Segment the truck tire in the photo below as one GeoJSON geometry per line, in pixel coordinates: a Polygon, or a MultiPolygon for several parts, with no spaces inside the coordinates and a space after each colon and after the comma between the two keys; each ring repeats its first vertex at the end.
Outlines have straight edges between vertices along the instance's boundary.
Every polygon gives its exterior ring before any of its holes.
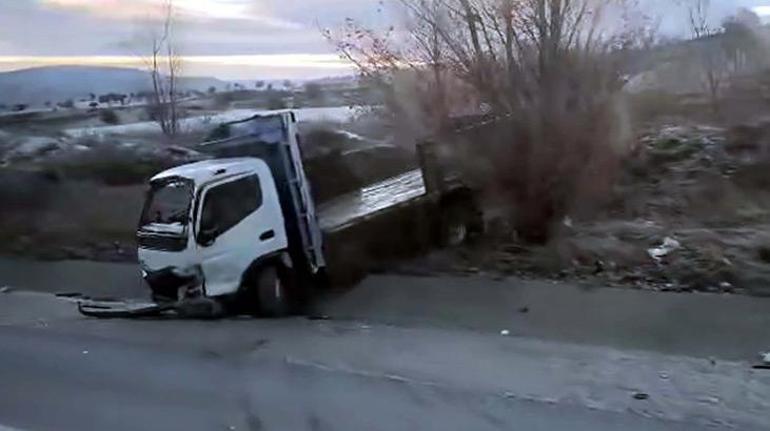
{"type": "Polygon", "coordinates": [[[283,317],[290,314],[292,301],[290,297],[290,293],[285,278],[281,276],[280,272],[276,266],[270,265],[261,269],[257,277],[255,286],[259,304],[259,310],[261,314],[270,317],[283,317]]]}

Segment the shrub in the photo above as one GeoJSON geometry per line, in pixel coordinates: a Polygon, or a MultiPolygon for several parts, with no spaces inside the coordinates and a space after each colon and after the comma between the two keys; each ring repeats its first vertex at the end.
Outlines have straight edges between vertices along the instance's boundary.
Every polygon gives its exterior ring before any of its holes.
{"type": "Polygon", "coordinates": [[[117,114],[114,110],[110,109],[104,109],[100,111],[99,117],[101,121],[107,124],[114,125],[119,124],[120,120],[117,114]]]}
{"type": "Polygon", "coordinates": [[[112,148],[103,146],[62,159],[56,159],[48,162],[46,170],[58,178],[95,181],[112,186],[140,184],[159,172],[172,166],[174,162],[157,157],[142,156],[133,149],[112,148]]]}
{"type": "Polygon", "coordinates": [[[286,109],[287,107],[285,100],[280,94],[276,93],[272,93],[267,100],[267,109],[272,110],[277,110],[286,109]]]}

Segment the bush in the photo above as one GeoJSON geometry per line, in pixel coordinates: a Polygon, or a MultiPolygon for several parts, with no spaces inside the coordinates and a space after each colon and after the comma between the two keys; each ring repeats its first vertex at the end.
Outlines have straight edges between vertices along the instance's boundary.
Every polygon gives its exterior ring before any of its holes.
{"type": "Polygon", "coordinates": [[[163,107],[159,105],[153,104],[145,106],[144,110],[146,115],[146,118],[150,121],[158,121],[158,119],[162,117],[162,113],[163,107]]]}
{"type": "Polygon", "coordinates": [[[272,110],[277,110],[286,109],[287,107],[285,100],[279,93],[274,93],[268,96],[267,103],[267,109],[272,110]]]}
{"type": "Polygon", "coordinates": [[[119,124],[120,120],[117,114],[114,110],[110,109],[104,109],[100,111],[99,117],[101,121],[107,124],[114,125],[119,124]]]}
{"type": "Polygon", "coordinates": [[[127,149],[104,147],[98,147],[91,150],[73,155],[64,159],[57,159],[49,161],[46,166],[46,171],[56,178],[95,181],[112,186],[118,186],[140,184],[145,183],[149,178],[165,169],[170,168],[174,163],[170,160],[164,160],[159,157],[142,156],[132,149],[127,149]]]}
{"type": "Polygon", "coordinates": [[[673,116],[680,116],[685,115],[692,111],[692,107],[686,104],[686,99],[680,96],[659,91],[646,91],[639,93],[630,95],[629,100],[630,110],[635,120],[640,123],[648,122],[662,117],[673,116]]]}
{"type": "Polygon", "coordinates": [[[323,89],[320,84],[312,82],[305,84],[304,93],[306,98],[310,101],[318,101],[322,99],[324,95],[323,93],[323,89]]]}
{"type": "Polygon", "coordinates": [[[214,99],[217,106],[227,106],[231,103],[236,99],[234,93],[230,92],[222,92],[224,93],[219,93],[214,96],[214,99]]]}
{"type": "Polygon", "coordinates": [[[270,97],[267,101],[267,109],[273,111],[281,109],[286,109],[286,101],[282,99],[284,98],[278,97],[270,97]]]}

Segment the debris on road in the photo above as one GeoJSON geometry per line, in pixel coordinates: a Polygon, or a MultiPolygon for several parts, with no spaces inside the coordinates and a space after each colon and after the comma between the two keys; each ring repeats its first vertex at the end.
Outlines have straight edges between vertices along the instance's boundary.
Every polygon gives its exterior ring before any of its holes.
{"type": "Polygon", "coordinates": [[[757,369],[770,370],[770,352],[760,352],[759,356],[760,358],[761,363],[756,365],[752,366],[753,369],[757,369]]]}
{"type": "Polygon", "coordinates": [[[12,288],[11,287],[6,285],[7,286],[1,286],[0,289],[0,293],[7,293],[11,292],[12,288]]]}
{"type": "Polygon", "coordinates": [[[60,293],[56,293],[55,295],[56,297],[65,298],[80,298],[84,296],[81,293],[77,292],[62,292],[60,293]]]}
{"type": "Polygon", "coordinates": [[[568,217],[565,217],[563,221],[563,225],[568,228],[573,228],[573,222],[571,218],[567,216],[568,217]]]}
{"type": "Polygon", "coordinates": [[[634,393],[633,398],[637,400],[645,400],[649,399],[649,394],[641,392],[636,392],[638,393],[634,393]]]}
{"type": "Polygon", "coordinates": [[[507,330],[501,330],[500,333],[502,336],[506,336],[510,335],[510,331],[506,329],[507,330]]]}
{"type": "Polygon", "coordinates": [[[648,253],[651,258],[657,262],[660,263],[663,257],[667,256],[681,247],[681,243],[675,239],[670,237],[666,237],[663,242],[660,246],[648,249],[648,253]]]}

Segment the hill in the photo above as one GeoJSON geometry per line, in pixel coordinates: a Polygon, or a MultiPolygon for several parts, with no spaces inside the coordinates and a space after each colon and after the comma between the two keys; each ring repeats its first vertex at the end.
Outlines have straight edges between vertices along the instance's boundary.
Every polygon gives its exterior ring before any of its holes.
{"type": "MultiPolygon", "coordinates": [[[[151,82],[148,72],[136,69],[109,67],[77,66],[50,66],[0,73],[0,103],[9,105],[19,103],[31,105],[41,105],[48,101],[54,103],[69,99],[77,99],[86,97],[91,93],[98,95],[112,92],[119,93],[126,93],[144,91],[151,89],[151,82]]],[[[179,85],[179,89],[204,91],[210,87],[224,88],[227,83],[212,77],[181,77],[179,85]]]]}

